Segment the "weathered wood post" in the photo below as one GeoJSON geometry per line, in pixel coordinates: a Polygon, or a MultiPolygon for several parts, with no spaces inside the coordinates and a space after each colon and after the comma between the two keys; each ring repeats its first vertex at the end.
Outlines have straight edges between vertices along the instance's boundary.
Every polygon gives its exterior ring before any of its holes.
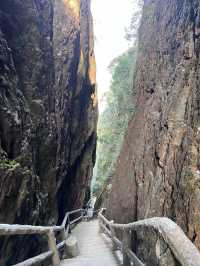
{"type": "Polygon", "coordinates": [[[98,214],[98,218],[99,230],[99,234],[103,233],[102,226],[101,226],[103,222],[102,221],[100,214],[98,214]]]}
{"type": "Polygon", "coordinates": [[[85,210],[83,209],[82,208],[81,213],[82,220],[84,220],[84,214],[85,210]]]}
{"type": "Polygon", "coordinates": [[[119,248],[118,247],[115,242],[114,239],[116,237],[116,233],[114,227],[113,229],[112,224],[114,224],[114,223],[113,219],[110,223],[109,227],[111,232],[111,236],[113,244],[113,251],[115,251],[119,248]]]}
{"type": "Polygon", "coordinates": [[[61,241],[65,241],[66,239],[65,228],[63,228],[60,232],[61,237],[61,241]]]}
{"type": "MultiPolygon", "coordinates": [[[[103,229],[102,225],[104,225],[104,221],[102,219],[100,215],[98,215],[99,225],[99,233],[104,233],[104,229],[103,229]]],[[[102,214],[105,215],[106,210],[104,207],[102,210],[102,214]]]]}
{"type": "Polygon", "coordinates": [[[49,249],[53,252],[52,263],[53,266],[60,266],[60,260],[58,251],[56,245],[56,241],[55,236],[53,230],[52,228],[51,231],[50,229],[47,235],[48,235],[48,243],[49,249]]]}
{"type": "Polygon", "coordinates": [[[127,250],[130,249],[131,249],[131,233],[128,231],[124,230],[123,235],[123,266],[129,266],[131,265],[130,260],[127,254],[127,250]]]}
{"type": "Polygon", "coordinates": [[[67,255],[66,252],[66,236],[65,227],[61,230],[60,234],[61,238],[61,241],[65,241],[65,244],[62,255],[62,259],[65,259],[67,255]]]}
{"type": "Polygon", "coordinates": [[[69,215],[67,220],[69,228],[68,229],[68,233],[71,234],[71,227],[70,222],[70,218],[69,215]]]}
{"type": "Polygon", "coordinates": [[[98,220],[99,226],[99,234],[100,234],[104,232],[101,225],[104,223],[102,222],[100,216],[98,220]]]}

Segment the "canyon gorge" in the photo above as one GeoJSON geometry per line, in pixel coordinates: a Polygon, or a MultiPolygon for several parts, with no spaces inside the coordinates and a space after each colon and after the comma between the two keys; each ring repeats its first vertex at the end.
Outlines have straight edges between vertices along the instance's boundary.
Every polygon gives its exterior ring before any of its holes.
{"type": "MultiPolygon", "coordinates": [[[[82,208],[90,198],[93,170],[96,160],[98,105],[93,20],[90,0],[1,0],[0,5],[0,224],[26,224],[40,226],[60,225],[67,211],[82,208]]],[[[107,207],[106,217],[117,223],[128,223],[154,217],[167,217],[179,225],[194,245],[200,250],[200,61],[200,0],[143,0],[142,15],[135,45],[111,63],[110,67],[113,77],[108,103],[110,112],[106,119],[111,131],[104,128],[103,137],[99,134],[99,142],[103,140],[105,147],[97,152],[97,157],[102,159],[102,169],[97,171],[100,182],[96,192],[106,191],[97,207],[107,207]],[[120,136],[117,140],[115,133],[120,136]]],[[[131,243],[133,251],[147,266],[180,266],[169,248],[158,233],[147,228],[133,234],[131,243]]],[[[19,236],[6,237],[0,236],[0,266],[9,266],[34,256],[46,250],[43,238],[38,236],[25,237],[19,236]]],[[[122,235],[117,231],[117,236],[122,240],[122,235]]]]}

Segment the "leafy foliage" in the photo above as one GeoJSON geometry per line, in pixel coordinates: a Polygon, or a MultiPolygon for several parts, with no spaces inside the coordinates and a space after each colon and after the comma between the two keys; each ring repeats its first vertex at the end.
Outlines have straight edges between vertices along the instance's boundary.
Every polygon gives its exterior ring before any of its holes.
{"type": "Polygon", "coordinates": [[[109,183],[112,178],[115,168],[116,161],[120,151],[126,129],[130,118],[133,114],[134,110],[134,105],[133,103],[134,95],[132,95],[133,89],[133,73],[134,73],[137,50],[135,47],[129,49],[129,50],[117,58],[113,60],[109,67],[112,75],[112,80],[110,88],[106,96],[106,100],[107,104],[105,110],[100,116],[98,128],[98,132],[99,140],[98,138],[97,159],[97,166],[96,181],[93,187],[93,193],[98,192],[102,188],[103,184],[109,183]]]}
{"type": "Polygon", "coordinates": [[[2,159],[0,159],[0,169],[1,167],[9,169],[13,169],[19,166],[20,166],[20,164],[14,160],[2,159]]]}
{"type": "Polygon", "coordinates": [[[112,77],[111,85],[106,97],[106,107],[103,113],[100,115],[98,127],[97,163],[95,168],[92,186],[93,193],[99,194],[100,191],[103,191],[106,185],[110,184],[115,171],[116,162],[121,148],[126,130],[130,119],[134,112],[134,93],[133,80],[135,69],[137,55],[138,37],[138,30],[140,25],[144,0],[133,0],[134,8],[130,25],[125,30],[125,37],[131,47],[125,53],[113,60],[109,67],[112,77]]]}

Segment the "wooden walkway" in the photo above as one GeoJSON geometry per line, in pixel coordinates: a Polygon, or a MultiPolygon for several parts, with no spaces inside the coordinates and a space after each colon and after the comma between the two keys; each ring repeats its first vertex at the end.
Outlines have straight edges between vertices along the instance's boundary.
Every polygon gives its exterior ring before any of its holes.
{"type": "Polygon", "coordinates": [[[77,238],[80,251],[80,255],[76,258],[64,260],[61,262],[61,266],[114,266],[121,265],[118,260],[112,249],[112,241],[103,234],[99,233],[99,229],[98,220],[92,220],[88,222],[82,222],[76,226],[76,228],[72,231],[72,235],[73,235],[77,238]]]}
{"type": "MultiPolygon", "coordinates": [[[[156,217],[138,221],[127,224],[117,224],[108,220],[105,215],[105,209],[102,209],[98,214],[98,220],[92,220],[88,222],[83,221],[87,217],[83,215],[87,212],[83,208],[69,212],[67,212],[61,226],[42,226],[18,225],[0,224],[0,236],[29,235],[43,235],[47,237],[49,250],[15,265],[16,266],[29,266],[38,265],[51,259],[51,264],[55,266],[107,266],[128,265],[132,265],[145,266],[144,262],[139,259],[132,249],[131,242],[131,237],[133,232],[148,230],[152,230],[158,233],[166,244],[178,263],[183,266],[200,266],[200,255],[199,251],[184,233],[178,225],[166,217],[156,217]],[[68,239],[68,244],[70,243],[69,234],[69,228],[78,223],[76,222],[81,222],[72,230],[72,234],[76,237],[79,244],[80,254],[76,258],[60,261],[59,252],[65,248],[67,249],[66,240],[68,239]],[[123,235],[123,240],[117,239],[116,230],[120,230],[123,235]],[[57,244],[56,242],[56,237],[59,233],[60,238],[57,244]],[[113,252],[112,241],[116,250],[118,251],[113,252]],[[99,224],[101,229],[105,234],[99,232],[99,224]],[[73,219],[75,213],[77,218],[73,219]]],[[[159,263],[162,264],[163,258],[165,261],[165,256],[159,256],[159,263]]],[[[70,252],[70,248],[68,246],[68,252],[70,252]]],[[[158,255],[156,259],[158,261],[158,255]]]]}

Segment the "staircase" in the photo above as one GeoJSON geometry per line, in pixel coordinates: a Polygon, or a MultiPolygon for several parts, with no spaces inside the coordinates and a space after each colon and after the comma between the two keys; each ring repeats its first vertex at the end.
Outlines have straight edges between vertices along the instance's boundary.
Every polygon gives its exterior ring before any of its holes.
{"type": "MultiPolygon", "coordinates": [[[[167,218],[162,217],[158,217],[139,221],[128,224],[117,224],[107,219],[105,213],[105,209],[101,210],[98,215],[98,219],[91,220],[87,221],[87,213],[85,209],[80,209],[67,213],[61,226],[48,226],[12,225],[0,224],[0,235],[8,236],[13,235],[31,235],[38,234],[47,236],[49,251],[15,265],[16,266],[22,266],[39,265],[47,260],[51,259],[53,266],[110,266],[119,265],[128,266],[132,265],[137,266],[150,266],[147,260],[146,264],[139,258],[137,256],[132,249],[132,234],[141,231],[148,229],[158,233],[159,237],[167,246],[180,266],[200,266],[200,254],[198,250],[186,236],[179,226],[167,218]],[[76,258],[70,259],[62,259],[66,249],[66,241],[71,233],[78,239],[80,253],[76,258]],[[119,239],[118,235],[121,235],[123,240],[119,239]],[[57,241],[55,236],[58,236],[59,242],[57,241]]],[[[159,245],[157,249],[158,252],[159,245]]]]}

